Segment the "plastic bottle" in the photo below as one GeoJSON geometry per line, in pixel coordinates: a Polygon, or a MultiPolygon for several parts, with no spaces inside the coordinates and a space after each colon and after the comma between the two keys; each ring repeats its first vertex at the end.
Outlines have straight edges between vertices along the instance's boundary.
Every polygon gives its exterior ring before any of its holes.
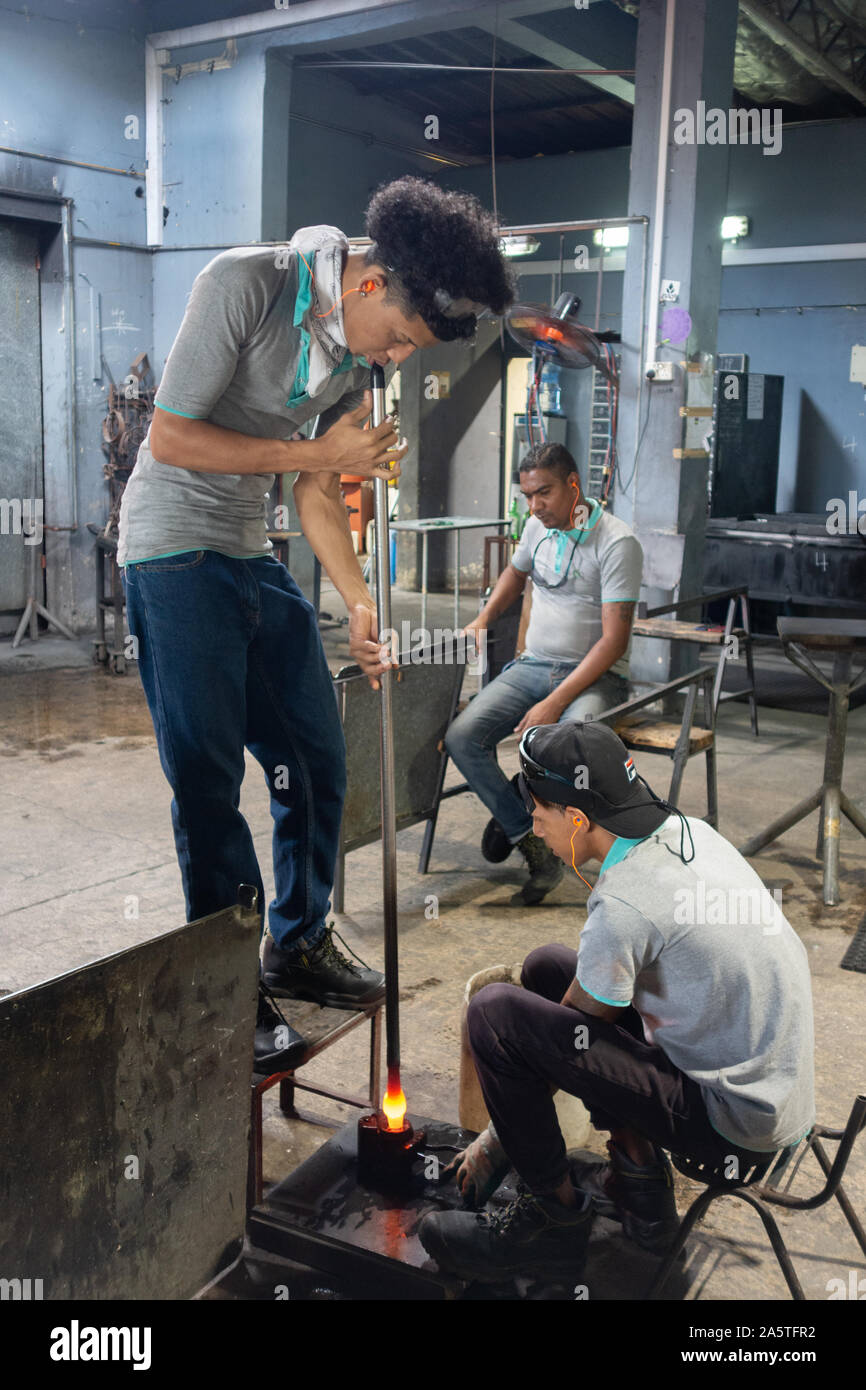
{"type": "Polygon", "coordinates": [[[541,376],[538,397],[540,410],[545,414],[561,414],[561,399],[560,368],[553,363],[546,363],[543,368],[541,376]]]}

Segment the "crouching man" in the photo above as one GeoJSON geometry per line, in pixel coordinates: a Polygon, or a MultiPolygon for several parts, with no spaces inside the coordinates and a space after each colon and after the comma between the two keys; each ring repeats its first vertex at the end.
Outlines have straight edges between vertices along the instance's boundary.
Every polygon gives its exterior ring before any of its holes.
{"type": "Polygon", "coordinates": [[[616,734],[601,724],[566,723],[528,729],[520,744],[521,786],[537,833],[574,872],[592,858],[601,864],[577,951],[560,944],[537,949],[523,962],[522,989],[498,984],[481,989],[469,1005],[468,1034],[491,1125],[455,1162],[458,1185],[470,1205],[484,1204],[513,1165],[527,1190],[499,1213],[442,1212],[426,1215],[419,1232],[425,1247],[442,1268],[481,1282],[507,1280],[517,1272],[560,1273],[580,1268],[594,1209],[621,1221],[626,1236],[653,1253],[667,1249],[678,1226],[667,1150],[708,1163],[734,1178],[797,1143],[814,1123],[813,1029],[810,978],[805,948],[751,867],[726,840],[702,820],[687,818],[651,793],[616,734]],[[552,1097],[558,1087],[583,1100],[595,1128],[610,1133],[608,1161],[568,1160],[552,1097]]]}

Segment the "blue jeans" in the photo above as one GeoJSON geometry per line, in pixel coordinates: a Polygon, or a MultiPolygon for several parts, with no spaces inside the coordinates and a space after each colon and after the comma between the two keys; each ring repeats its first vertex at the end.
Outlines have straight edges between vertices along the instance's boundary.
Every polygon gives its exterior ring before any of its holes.
{"type": "Polygon", "coordinates": [[[173,791],[172,822],[186,901],[187,919],[191,921],[234,904],[240,883],[256,884],[263,905],[264,891],[250,831],[238,808],[247,747],[264,769],[273,820],[273,859],[276,893],[267,913],[271,933],[278,945],[311,945],[321,936],[329,907],[345,788],[345,747],[333,683],[326,661],[314,610],[284,566],[274,558],[237,559],[201,549],[126,566],[124,574],[129,631],[138,639],[139,669],[155,729],[162,767],[173,791]]]}
{"type": "MultiPolygon", "coordinates": [[[[486,805],[507,836],[514,842],[531,830],[532,822],[519,796],[499,766],[494,751],[497,744],[510,735],[525,713],[536,703],[546,698],[575,668],[578,663],[557,663],[521,656],[511,663],[475,697],[450,726],[445,739],[447,751],[471,788],[486,805]]],[[[596,715],[624,701],[628,694],[628,682],[623,678],[608,672],[578,696],[564,711],[559,722],[584,719],[589,715],[596,715]]]]}

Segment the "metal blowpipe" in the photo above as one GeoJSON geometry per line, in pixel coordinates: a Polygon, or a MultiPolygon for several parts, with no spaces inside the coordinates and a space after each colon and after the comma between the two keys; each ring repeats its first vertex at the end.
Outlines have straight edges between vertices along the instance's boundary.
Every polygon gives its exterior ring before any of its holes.
{"type": "MultiPolygon", "coordinates": [[[[392,699],[393,672],[386,669],[380,677],[380,746],[383,883],[387,1085],[384,1108],[390,1129],[402,1130],[406,1105],[400,1081],[399,1008],[395,788],[392,699]]],[[[378,476],[374,481],[374,500],[377,616],[379,635],[391,629],[390,554],[388,482],[378,476]]],[[[385,420],[385,378],[383,368],[375,364],[371,367],[372,423],[374,429],[385,420]]]]}

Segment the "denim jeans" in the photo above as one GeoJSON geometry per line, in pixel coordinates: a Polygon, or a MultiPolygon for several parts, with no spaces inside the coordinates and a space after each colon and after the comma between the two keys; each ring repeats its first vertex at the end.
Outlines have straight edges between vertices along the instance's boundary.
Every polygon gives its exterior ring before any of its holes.
{"type": "Polygon", "coordinates": [[[272,557],[240,559],[201,549],[126,566],[124,574],[129,631],[138,639],[139,669],[155,729],[162,767],[173,791],[172,820],[189,921],[233,905],[241,882],[257,885],[261,905],[265,895],[250,831],[238,807],[247,746],[264,770],[273,821],[273,863],[276,891],[267,916],[271,933],[278,945],[311,945],[322,934],[332,885],[345,787],[345,747],[336,699],[313,608],[283,565],[272,557]]]}
{"type": "MultiPolygon", "coordinates": [[[[499,766],[494,751],[497,744],[511,734],[525,713],[536,703],[546,698],[574,670],[577,663],[555,663],[522,656],[511,663],[475,697],[450,726],[445,739],[447,751],[472,789],[484,803],[512,841],[525,835],[531,828],[532,822],[519,796],[499,766]]],[[[558,721],[581,720],[613,707],[627,698],[628,686],[626,679],[608,672],[571,702],[558,721]]]]}

